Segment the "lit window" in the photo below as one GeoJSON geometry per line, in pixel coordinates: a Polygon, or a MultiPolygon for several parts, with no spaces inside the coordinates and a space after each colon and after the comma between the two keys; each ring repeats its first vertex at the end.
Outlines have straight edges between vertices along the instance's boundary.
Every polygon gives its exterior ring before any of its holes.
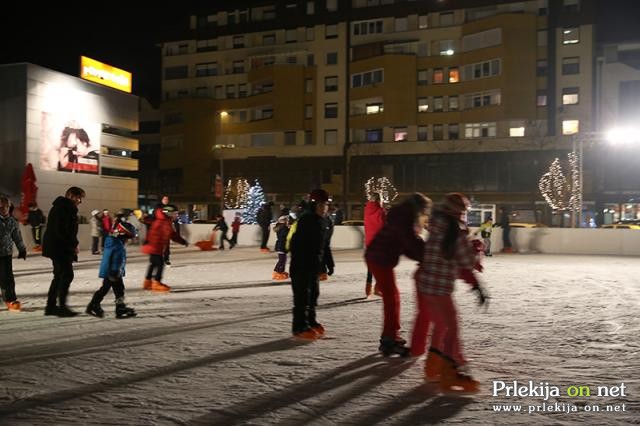
{"type": "Polygon", "coordinates": [[[383,112],[383,104],[377,103],[375,104],[367,104],[366,107],[366,113],[367,115],[371,114],[375,114],[383,112]]]}
{"type": "Polygon", "coordinates": [[[546,106],[547,104],[547,95],[545,91],[538,91],[537,94],[537,101],[536,105],[541,107],[542,106],[546,106]]]}
{"type": "Polygon", "coordinates": [[[420,15],[418,18],[418,28],[420,29],[424,29],[428,28],[428,16],[426,15],[420,15]]]}
{"type": "Polygon", "coordinates": [[[563,88],[562,93],[562,104],[565,105],[571,105],[578,104],[579,102],[579,88],[577,87],[573,87],[569,88],[563,88]]]}
{"type": "Polygon", "coordinates": [[[408,132],[406,127],[401,127],[399,128],[394,128],[394,142],[407,141],[408,137],[408,132]]]}
{"type": "Polygon", "coordinates": [[[448,75],[448,82],[451,83],[458,83],[459,81],[459,70],[456,66],[455,68],[449,68],[448,75]]]}
{"type": "Polygon", "coordinates": [[[563,34],[562,36],[563,44],[567,45],[568,44],[574,44],[579,43],[579,28],[575,27],[577,28],[567,28],[563,29],[563,34]]]}
{"type": "Polygon", "coordinates": [[[563,120],[562,125],[562,131],[563,135],[571,135],[575,134],[579,132],[579,120],[563,120]]]}
{"type": "Polygon", "coordinates": [[[439,68],[433,70],[433,83],[436,84],[440,84],[444,82],[444,73],[443,69],[439,68]]]}
{"type": "Polygon", "coordinates": [[[429,105],[428,98],[419,98],[418,101],[418,112],[428,112],[429,110],[429,105]]]}
{"type": "Polygon", "coordinates": [[[511,127],[509,131],[509,136],[512,137],[524,137],[525,135],[525,127],[511,127]]]}

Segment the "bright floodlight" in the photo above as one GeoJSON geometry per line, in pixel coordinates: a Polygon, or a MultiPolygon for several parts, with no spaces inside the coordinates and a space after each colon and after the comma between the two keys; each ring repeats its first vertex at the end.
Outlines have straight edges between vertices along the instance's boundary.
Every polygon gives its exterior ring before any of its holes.
{"type": "Polygon", "coordinates": [[[228,112],[226,111],[220,111],[220,113],[219,114],[221,118],[224,118],[228,116],[228,112]]]}
{"type": "Polygon", "coordinates": [[[612,129],[606,132],[606,139],[609,143],[616,144],[637,143],[640,139],[640,134],[638,129],[627,127],[621,127],[612,129]]]}

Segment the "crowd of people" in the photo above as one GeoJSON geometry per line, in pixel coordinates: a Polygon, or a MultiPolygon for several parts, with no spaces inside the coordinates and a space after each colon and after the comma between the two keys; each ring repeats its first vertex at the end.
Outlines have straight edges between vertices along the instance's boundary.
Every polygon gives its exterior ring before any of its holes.
{"type": "MultiPolygon", "coordinates": [[[[476,274],[482,271],[481,256],[491,254],[489,245],[469,234],[465,216],[469,206],[469,200],[461,193],[448,193],[442,202],[434,206],[428,197],[416,192],[393,206],[386,205],[380,194],[372,194],[365,207],[365,261],[367,268],[365,295],[369,298],[373,293],[382,297],[383,307],[382,330],[378,349],[385,356],[427,356],[424,375],[427,380],[439,381],[443,390],[476,392],[479,384],[468,373],[459,333],[458,315],[452,296],[455,279],[461,279],[470,285],[481,305],[489,299],[476,274]],[[400,333],[400,297],[394,271],[402,255],[419,262],[415,275],[416,313],[410,347],[400,333]],[[426,242],[422,236],[426,229],[429,233],[426,242]]],[[[324,189],[316,189],[291,210],[283,206],[275,223],[277,261],[271,278],[275,280],[290,279],[293,296],[292,333],[295,338],[309,340],[321,339],[327,332],[315,314],[320,292],[319,282],[335,272],[331,246],[335,215],[328,214],[332,199],[324,189]],[[289,273],[286,268],[288,254],[290,258],[289,273]]],[[[46,230],[40,239],[40,232],[46,218],[34,204],[27,221],[34,229],[33,238],[43,255],[51,260],[53,272],[44,314],[65,317],[78,315],[67,304],[69,289],[74,277],[73,265],[78,255],[78,208],[86,194],[80,187],[70,187],[64,195],[55,199],[49,212],[46,230]]],[[[112,217],[107,210],[91,212],[92,254],[103,254],[99,272],[102,283],[87,305],[86,314],[104,318],[101,302],[112,288],[115,298],[115,317],[122,318],[137,316],[135,310],[125,304],[126,242],[138,237],[138,230],[131,222],[132,210],[121,209],[112,217]]],[[[172,290],[162,280],[164,266],[169,263],[169,241],[189,245],[179,234],[178,211],[165,196],[143,223],[147,230],[141,252],[149,254],[149,264],[142,287],[153,292],[168,292],[172,290]]],[[[3,298],[9,310],[18,311],[22,308],[16,296],[12,266],[13,244],[18,248],[18,258],[26,259],[26,250],[17,222],[10,213],[10,201],[0,196],[0,281],[3,298]]],[[[272,222],[272,203],[264,203],[258,213],[257,220],[262,229],[260,251],[269,252],[267,244],[272,222]]],[[[220,215],[213,230],[221,233],[220,248],[228,241],[230,249],[236,244],[241,218],[237,215],[231,225],[232,239],[227,238],[228,224],[220,215]]],[[[490,220],[478,230],[485,241],[490,237],[492,225],[490,220]]]]}

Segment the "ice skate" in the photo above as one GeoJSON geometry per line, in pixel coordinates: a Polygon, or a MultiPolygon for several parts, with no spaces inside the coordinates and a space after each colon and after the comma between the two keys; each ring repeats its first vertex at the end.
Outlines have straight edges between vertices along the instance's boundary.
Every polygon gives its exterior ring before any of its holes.
{"type": "Polygon", "coordinates": [[[143,282],[143,289],[146,290],[151,290],[152,288],[152,280],[150,279],[145,279],[143,282]]]}
{"type": "Polygon", "coordinates": [[[134,309],[127,306],[123,303],[118,303],[115,310],[116,318],[120,319],[124,318],[135,317],[137,314],[134,309]]]}
{"type": "Polygon", "coordinates": [[[408,357],[410,353],[410,348],[405,347],[406,341],[402,340],[396,340],[386,337],[381,337],[380,342],[379,351],[385,356],[390,356],[397,355],[401,357],[408,357]]]}
{"type": "Polygon", "coordinates": [[[18,300],[14,300],[16,301],[6,302],[7,309],[10,311],[16,312],[20,312],[21,310],[21,304],[18,300]]]}
{"type": "Polygon", "coordinates": [[[104,311],[101,307],[99,303],[88,303],[87,307],[85,312],[90,315],[100,318],[104,318],[104,311]]]}
{"type": "Polygon", "coordinates": [[[154,292],[170,292],[171,288],[157,280],[153,280],[151,284],[151,290],[154,292]]]}
{"type": "Polygon", "coordinates": [[[39,245],[37,245],[32,248],[33,253],[34,252],[42,252],[42,247],[39,245]]]}
{"type": "Polygon", "coordinates": [[[304,340],[315,340],[318,338],[318,334],[313,330],[312,329],[308,329],[300,332],[294,333],[293,332],[293,337],[297,339],[304,340]]]}
{"type": "MultiPolygon", "coordinates": [[[[59,317],[74,317],[78,315],[78,313],[74,311],[73,311],[66,306],[61,306],[57,308],[55,313],[53,314],[59,317]]],[[[46,310],[45,313],[46,315],[46,310]]]]}
{"type": "Polygon", "coordinates": [[[267,248],[262,248],[261,247],[260,252],[264,253],[268,253],[271,251],[267,248]]]}
{"type": "Polygon", "coordinates": [[[442,356],[441,352],[434,348],[430,348],[425,364],[424,370],[426,382],[435,382],[440,381],[441,377],[441,372],[444,365],[444,360],[442,356]]]}
{"type": "Polygon", "coordinates": [[[288,278],[288,275],[284,275],[286,274],[284,273],[273,271],[272,276],[272,280],[280,281],[285,280],[288,278]]]}
{"type": "Polygon", "coordinates": [[[325,335],[325,328],[320,324],[316,324],[315,326],[311,326],[311,330],[312,330],[316,333],[317,337],[324,337],[325,335]]]}
{"type": "Polygon", "coordinates": [[[479,391],[479,382],[475,380],[469,375],[460,370],[450,358],[443,357],[442,360],[440,389],[444,393],[464,394],[471,393],[475,393],[479,391]]]}

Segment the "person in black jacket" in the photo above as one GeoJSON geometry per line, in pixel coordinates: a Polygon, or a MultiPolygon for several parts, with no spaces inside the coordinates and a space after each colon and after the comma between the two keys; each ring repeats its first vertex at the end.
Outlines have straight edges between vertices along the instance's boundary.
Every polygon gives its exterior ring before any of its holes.
{"type": "Polygon", "coordinates": [[[228,241],[230,245],[230,249],[233,248],[233,243],[229,239],[227,235],[228,230],[228,226],[225,220],[224,216],[220,215],[217,217],[217,221],[213,231],[220,231],[220,235],[219,240],[220,241],[219,250],[223,250],[225,249],[224,245],[224,241],[228,241]]]}
{"type": "Polygon", "coordinates": [[[259,209],[257,213],[256,220],[262,230],[262,237],[261,244],[260,248],[261,252],[269,252],[269,249],[267,247],[269,237],[271,220],[272,220],[272,208],[273,202],[263,203],[259,209]]]}
{"type": "Polygon", "coordinates": [[[291,255],[290,270],[294,300],[292,329],[293,335],[300,338],[313,340],[324,335],[325,331],[324,327],[317,321],[315,309],[319,295],[319,284],[318,279],[323,258],[323,250],[325,242],[324,234],[326,225],[324,218],[327,213],[330,200],[329,194],[321,189],[315,189],[309,194],[307,208],[302,214],[297,222],[295,231],[290,242],[291,255]]]}
{"type": "Polygon", "coordinates": [[[27,223],[31,226],[34,243],[33,251],[41,251],[42,228],[46,221],[43,213],[41,209],[39,209],[36,202],[29,203],[29,210],[27,218],[27,223]]]}
{"type": "Polygon", "coordinates": [[[52,259],[54,277],[49,288],[45,315],[55,315],[61,317],[69,317],[77,315],[77,312],[71,311],[66,304],[70,285],[74,277],[72,262],[77,261],[78,249],[78,242],[77,238],[78,228],[78,207],[86,195],[84,190],[78,187],[69,187],[64,197],[60,196],[54,200],[53,206],[49,212],[49,223],[43,237],[43,256],[52,259]]]}

